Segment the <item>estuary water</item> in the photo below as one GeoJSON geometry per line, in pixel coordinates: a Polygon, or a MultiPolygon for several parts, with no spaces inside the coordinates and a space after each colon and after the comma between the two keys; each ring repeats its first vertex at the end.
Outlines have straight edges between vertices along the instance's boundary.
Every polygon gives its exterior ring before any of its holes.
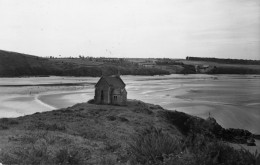
{"type": "MultiPolygon", "coordinates": [[[[204,118],[206,118],[210,115],[216,119],[219,124],[226,128],[237,128],[246,129],[254,133],[260,134],[260,75],[169,75],[167,76],[121,76],[125,82],[128,95],[128,99],[135,99],[154,104],[160,105],[164,108],[171,110],[176,110],[204,118]]],[[[31,114],[37,112],[47,111],[71,106],[77,103],[85,102],[94,97],[94,86],[99,78],[83,77],[60,77],[53,76],[49,77],[10,78],[0,78],[0,117],[16,117],[31,114]]]]}

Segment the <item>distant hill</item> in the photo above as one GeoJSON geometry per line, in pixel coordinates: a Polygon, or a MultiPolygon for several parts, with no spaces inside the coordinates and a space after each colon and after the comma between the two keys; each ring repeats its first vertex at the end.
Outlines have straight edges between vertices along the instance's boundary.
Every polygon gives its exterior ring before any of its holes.
{"type": "Polygon", "coordinates": [[[9,77],[18,76],[23,76],[42,75],[47,75],[51,74],[53,70],[56,70],[55,65],[47,59],[42,58],[35,56],[28,55],[19,53],[6,51],[0,50],[0,76],[5,76],[9,77]]]}
{"type": "Polygon", "coordinates": [[[202,69],[195,69],[198,71],[195,73],[217,74],[260,74],[260,61],[258,60],[252,60],[232,59],[225,59],[213,58],[193,57],[187,57],[186,60],[179,60],[179,62],[181,62],[185,65],[189,65],[194,66],[202,69]],[[204,68],[208,66],[208,69],[204,68]]]}
{"type": "Polygon", "coordinates": [[[260,74],[260,61],[248,60],[224,59],[211,58],[189,57],[186,59],[167,59],[163,58],[153,59],[145,59],[111,58],[107,58],[101,57],[97,58],[80,56],[79,58],[56,58],[52,57],[46,58],[13,52],[0,50],[0,77],[38,76],[48,76],[52,75],[59,76],[86,76],[97,77],[103,75],[113,75],[118,73],[118,71],[123,75],[156,75],[179,74],[260,74]]]}
{"type": "Polygon", "coordinates": [[[229,59],[217,58],[213,58],[197,57],[186,57],[186,60],[193,61],[201,61],[214,62],[226,64],[237,64],[252,65],[260,65],[260,60],[252,60],[236,59],[229,59]]]}
{"type": "Polygon", "coordinates": [[[162,68],[165,68],[172,73],[187,74],[260,74],[260,66],[259,61],[254,60],[250,60],[228,59],[207,58],[195,57],[188,57],[185,59],[173,59],[167,58],[157,59],[156,64],[162,68]]]}
{"type": "Polygon", "coordinates": [[[44,58],[25,54],[7,51],[0,50],[0,77],[6,77],[29,76],[47,76],[51,75],[62,76],[91,76],[95,77],[104,74],[108,75],[117,74],[119,69],[121,74],[128,75],[160,75],[169,74],[169,72],[163,70],[152,68],[140,68],[131,63],[128,63],[122,60],[118,60],[120,63],[110,62],[100,62],[94,59],[88,58],[44,58]]]}

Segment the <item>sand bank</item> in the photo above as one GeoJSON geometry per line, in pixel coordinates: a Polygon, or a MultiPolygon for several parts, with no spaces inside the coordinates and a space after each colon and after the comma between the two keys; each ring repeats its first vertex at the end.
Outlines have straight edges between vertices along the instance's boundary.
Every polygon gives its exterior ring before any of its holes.
{"type": "MultiPolygon", "coordinates": [[[[169,76],[122,76],[123,80],[125,81],[129,99],[137,99],[146,102],[160,105],[166,109],[182,111],[183,112],[205,118],[209,117],[209,112],[224,128],[240,128],[247,129],[255,133],[260,133],[260,89],[260,77],[241,75],[219,75],[217,78],[210,75],[171,75],[169,76]]],[[[39,78],[6,79],[0,83],[1,85],[10,84],[18,85],[20,80],[20,84],[42,84],[73,83],[73,86],[40,86],[8,87],[0,87],[0,117],[14,117],[44,111],[71,106],[77,103],[85,102],[94,97],[94,84],[99,78],[49,77],[51,78],[39,78]]]]}

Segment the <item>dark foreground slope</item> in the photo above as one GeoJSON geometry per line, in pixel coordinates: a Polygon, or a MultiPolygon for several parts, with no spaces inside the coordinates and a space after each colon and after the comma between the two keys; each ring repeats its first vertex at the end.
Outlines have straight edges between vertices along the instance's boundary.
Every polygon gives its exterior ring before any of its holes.
{"type": "Polygon", "coordinates": [[[90,61],[90,59],[78,58],[73,59],[71,58],[61,59],[47,58],[43,58],[35,56],[12,52],[0,50],[0,77],[6,77],[29,76],[47,76],[51,75],[60,76],[90,76],[95,77],[103,75],[101,74],[112,75],[117,74],[119,69],[121,74],[128,75],[163,75],[168,74],[170,72],[154,68],[135,68],[137,67],[129,62],[127,66],[125,63],[118,64],[106,62],[101,62],[90,61]]]}
{"type": "Polygon", "coordinates": [[[140,101],[128,101],[127,106],[94,105],[94,104],[83,103],[64,109],[30,115],[12,119],[0,119],[0,163],[9,164],[107,164],[111,165],[118,164],[125,164],[129,165],[142,164],[185,164],[189,165],[202,164],[256,164],[257,156],[245,150],[236,150],[229,146],[230,142],[243,143],[247,140],[252,137],[252,133],[242,130],[228,131],[216,125],[213,119],[205,120],[182,113],[174,111],[167,111],[157,105],[147,104],[140,101]],[[221,142],[220,137],[229,142],[221,142]],[[228,138],[224,138],[227,133],[229,134],[228,138]]]}

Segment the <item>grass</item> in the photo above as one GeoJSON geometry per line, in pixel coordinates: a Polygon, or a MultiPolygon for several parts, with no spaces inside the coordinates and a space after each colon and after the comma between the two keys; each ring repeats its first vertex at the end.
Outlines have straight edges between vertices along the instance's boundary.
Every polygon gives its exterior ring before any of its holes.
{"type": "Polygon", "coordinates": [[[9,126],[12,125],[16,125],[20,123],[15,119],[3,118],[1,119],[0,120],[0,130],[5,130],[9,129],[9,126]]]}
{"type": "MultiPolygon", "coordinates": [[[[170,136],[161,129],[154,127],[149,127],[135,134],[131,137],[132,141],[128,143],[128,157],[124,154],[125,163],[129,159],[128,164],[151,165],[163,165],[167,164],[172,165],[198,165],[196,164],[205,165],[257,165],[260,161],[260,156],[257,152],[253,154],[244,149],[236,150],[225,143],[218,141],[215,139],[211,139],[200,134],[191,134],[183,139],[170,136]]],[[[55,136],[49,131],[39,131],[37,132],[30,132],[15,139],[17,142],[21,142],[22,145],[12,148],[6,152],[0,154],[0,162],[6,164],[36,164],[34,165],[57,164],[67,165],[71,164],[75,165],[86,164],[87,160],[91,157],[91,152],[86,148],[76,145],[71,141],[66,141],[64,142],[61,137],[55,136]]],[[[121,143],[113,142],[107,140],[104,144],[104,147],[102,153],[110,153],[121,152],[121,143]]],[[[121,164],[115,156],[104,155],[99,158],[95,164],[105,164],[109,165],[116,164],[121,164]]]]}
{"type": "Polygon", "coordinates": [[[16,119],[8,118],[2,118],[1,120],[0,118],[0,123],[3,124],[12,125],[19,124],[19,123],[16,119]]]}
{"type": "Polygon", "coordinates": [[[38,142],[27,147],[23,147],[15,148],[14,152],[2,154],[1,157],[0,161],[4,163],[5,164],[12,164],[37,165],[58,164],[67,165],[71,164],[75,165],[79,165],[83,163],[86,156],[80,150],[76,149],[72,148],[74,147],[68,148],[67,147],[57,150],[58,151],[51,150],[50,146],[44,141],[38,141],[38,142]]]}
{"type": "Polygon", "coordinates": [[[81,151],[76,149],[66,147],[61,149],[55,154],[55,163],[58,164],[67,165],[65,164],[72,165],[70,164],[77,165],[82,164],[84,161],[84,156],[81,151]]]}
{"type": "Polygon", "coordinates": [[[80,136],[86,139],[93,140],[104,140],[108,138],[106,134],[107,133],[102,132],[98,130],[88,129],[84,129],[79,131],[79,136],[80,136]]]}
{"type": "Polygon", "coordinates": [[[42,122],[37,122],[36,124],[35,122],[34,128],[31,128],[34,129],[35,127],[35,129],[39,130],[43,130],[56,131],[62,131],[66,130],[65,124],[64,126],[62,123],[55,123],[51,124],[42,122]]]}
{"type": "Polygon", "coordinates": [[[195,134],[188,136],[188,138],[186,138],[186,143],[185,141],[184,146],[188,149],[192,156],[192,160],[197,164],[214,165],[224,164],[231,165],[257,165],[260,161],[260,156],[257,152],[254,154],[250,153],[249,151],[242,148],[239,150],[237,150],[230,146],[226,143],[219,141],[215,139],[211,139],[204,136],[204,135],[199,134],[193,135],[195,134]]]}
{"type": "Polygon", "coordinates": [[[98,77],[103,74],[110,75],[116,75],[119,69],[122,75],[166,75],[171,74],[167,71],[154,68],[139,68],[134,64],[126,60],[122,59],[118,59],[113,62],[108,61],[104,58],[95,58],[95,60],[86,58],[64,58],[60,59],[48,58],[43,58],[35,56],[18,53],[0,50],[0,66],[0,77],[6,77],[29,76],[47,76],[51,75],[62,76],[83,76],[98,77]]]}
{"type": "Polygon", "coordinates": [[[191,133],[196,134],[202,134],[205,136],[213,138],[218,138],[219,140],[223,140],[229,142],[235,143],[246,144],[248,140],[252,138],[253,134],[250,132],[246,130],[240,129],[235,129],[231,128],[227,129],[223,128],[218,124],[214,118],[210,117],[205,120],[200,118],[189,115],[181,112],[173,111],[169,111],[165,110],[162,114],[167,121],[173,125],[174,125],[183,133],[181,134],[187,135],[191,133]]]}
{"type": "Polygon", "coordinates": [[[10,128],[5,124],[0,124],[0,130],[6,130],[10,128]]]}
{"type": "Polygon", "coordinates": [[[257,152],[253,154],[246,150],[242,148],[240,150],[236,150],[227,144],[219,141],[215,139],[208,138],[201,134],[191,134],[183,139],[174,138],[165,133],[160,129],[153,127],[145,129],[142,133],[137,134],[131,138],[133,143],[129,144],[132,156],[131,160],[132,164],[157,165],[162,165],[166,164],[173,165],[214,165],[256,165],[260,163],[260,156],[257,152]]]}
{"type": "Polygon", "coordinates": [[[113,121],[117,120],[123,122],[127,122],[130,121],[126,118],[121,116],[117,117],[118,116],[112,116],[110,115],[106,117],[108,119],[106,120],[113,121]]]}
{"type": "Polygon", "coordinates": [[[239,150],[235,150],[226,143],[220,141],[209,136],[203,132],[211,129],[203,119],[199,119],[189,115],[175,111],[167,111],[156,105],[148,104],[139,101],[129,100],[127,106],[98,105],[85,103],[80,104],[64,109],[47,112],[38,113],[21,117],[14,119],[0,119],[0,123],[8,128],[0,131],[0,163],[7,164],[87,164],[95,165],[97,164],[120,165],[144,165],[151,164],[155,165],[170,164],[186,165],[201,164],[239,164],[236,162],[242,162],[246,165],[249,163],[253,164],[260,159],[257,153],[253,154],[243,149],[239,150]],[[180,130],[187,131],[184,135],[180,130]]]}
{"type": "Polygon", "coordinates": [[[30,131],[26,133],[26,134],[11,138],[10,141],[16,141],[19,145],[15,146],[4,152],[1,152],[0,157],[0,162],[4,164],[23,164],[27,165],[28,164],[32,165],[61,164],[65,165],[70,164],[76,165],[84,163],[85,159],[89,157],[90,153],[85,147],[85,149],[79,146],[72,143],[72,141],[63,136],[63,138],[53,134],[48,131],[30,131]]]}
{"type": "Polygon", "coordinates": [[[163,163],[164,158],[166,155],[168,156],[172,154],[176,154],[180,152],[181,150],[181,146],[179,143],[180,141],[175,138],[171,137],[167,134],[163,133],[161,129],[158,129],[154,127],[150,127],[150,128],[145,129],[140,133],[132,137],[132,143],[129,144],[130,148],[130,153],[132,154],[133,158],[136,162],[143,163],[157,163],[158,161],[162,161],[163,163]]]}

